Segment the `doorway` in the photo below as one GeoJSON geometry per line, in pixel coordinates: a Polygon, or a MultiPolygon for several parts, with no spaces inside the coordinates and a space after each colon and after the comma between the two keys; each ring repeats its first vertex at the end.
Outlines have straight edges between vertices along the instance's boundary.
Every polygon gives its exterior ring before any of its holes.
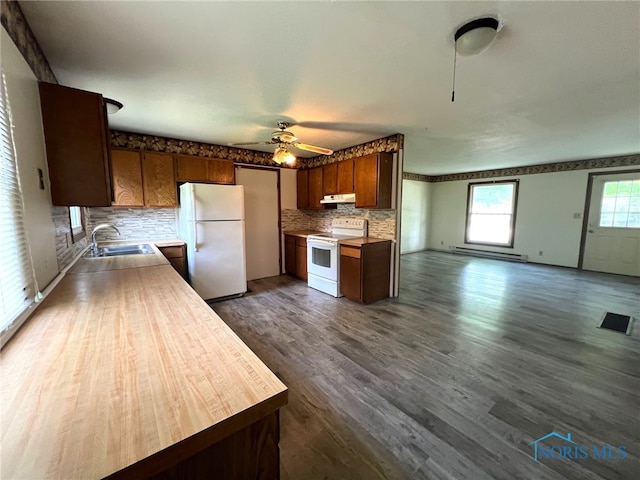
{"type": "Polygon", "coordinates": [[[586,216],[583,234],[583,247],[581,251],[581,269],[634,276],[640,276],[640,170],[614,173],[600,173],[590,174],[587,197],[586,216]]]}
{"type": "Polygon", "coordinates": [[[281,271],[280,236],[280,173],[278,169],[274,169],[244,166],[237,166],[236,171],[236,184],[245,186],[245,239],[247,280],[254,280],[279,275],[281,271]]]}

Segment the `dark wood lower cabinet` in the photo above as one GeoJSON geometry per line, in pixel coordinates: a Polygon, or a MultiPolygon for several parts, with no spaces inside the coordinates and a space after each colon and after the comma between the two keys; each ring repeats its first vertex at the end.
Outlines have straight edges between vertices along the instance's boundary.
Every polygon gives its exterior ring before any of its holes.
{"type": "Polygon", "coordinates": [[[296,246],[295,237],[290,235],[285,235],[285,271],[287,274],[296,275],[296,246]]]}
{"type": "Polygon", "coordinates": [[[389,297],[391,246],[391,240],[372,243],[367,243],[360,246],[340,245],[340,293],[351,300],[366,304],[389,297]]]}
{"type": "MultiPolygon", "coordinates": [[[[279,442],[280,438],[279,419],[279,411],[276,411],[246,427],[210,445],[203,444],[200,450],[191,455],[186,451],[187,445],[176,444],[171,447],[108,477],[109,480],[115,480],[135,478],[154,480],[276,480],[280,478],[279,442]]],[[[190,448],[197,447],[196,442],[191,442],[190,448]]]]}
{"type": "Polygon", "coordinates": [[[307,242],[306,238],[297,237],[296,240],[296,276],[304,280],[308,280],[307,267],[307,242]]]}
{"type": "Polygon", "coordinates": [[[158,246],[158,248],[169,261],[173,268],[187,281],[189,280],[187,258],[186,249],[186,245],[179,245],[175,246],[158,246]]]}
{"type": "Polygon", "coordinates": [[[307,243],[306,238],[293,235],[285,235],[285,272],[306,281],[307,279],[307,243]]]}

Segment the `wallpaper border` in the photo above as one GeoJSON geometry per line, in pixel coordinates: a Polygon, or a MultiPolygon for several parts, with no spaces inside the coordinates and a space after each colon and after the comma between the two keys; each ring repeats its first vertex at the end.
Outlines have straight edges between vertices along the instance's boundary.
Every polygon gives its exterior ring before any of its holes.
{"type": "MultiPolygon", "coordinates": [[[[272,161],[273,154],[268,152],[262,152],[207,143],[179,139],[168,137],[111,129],[110,145],[114,147],[167,153],[179,155],[189,155],[210,158],[228,159],[238,163],[243,163],[268,166],[278,166],[272,161]]],[[[304,169],[379,152],[396,152],[402,145],[405,137],[401,134],[396,134],[391,136],[375,140],[337,151],[332,156],[321,156],[309,158],[299,158],[295,166],[279,165],[283,168],[293,168],[304,169]]]]}
{"type": "Polygon", "coordinates": [[[561,162],[509,168],[477,171],[434,176],[403,172],[403,179],[433,183],[464,180],[493,178],[497,177],[518,176],[546,173],[553,173],[560,172],[629,166],[636,166],[640,165],[640,154],[627,155],[561,162]]]}
{"type": "Polygon", "coordinates": [[[58,82],[51,68],[47,59],[27,21],[18,2],[14,0],[1,0],[0,11],[0,21],[38,80],[57,84],[58,82]]]}
{"type": "Polygon", "coordinates": [[[322,155],[310,158],[303,159],[303,165],[299,168],[306,169],[329,164],[343,160],[360,157],[366,155],[383,152],[397,152],[403,148],[404,140],[404,135],[400,133],[360,144],[337,151],[328,156],[322,155]]]}
{"type": "MultiPolygon", "coordinates": [[[[181,155],[187,155],[210,158],[229,159],[235,162],[269,166],[277,166],[272,160],[273,154],[269,153],[224,146],[202,142],[191,141],[155,135],[117,130],[111,129],[110,146],[116,147],[159,152],[181,155]]],[[[294,168],[284,165],[280,166],[284,168],[294,168]]]]}

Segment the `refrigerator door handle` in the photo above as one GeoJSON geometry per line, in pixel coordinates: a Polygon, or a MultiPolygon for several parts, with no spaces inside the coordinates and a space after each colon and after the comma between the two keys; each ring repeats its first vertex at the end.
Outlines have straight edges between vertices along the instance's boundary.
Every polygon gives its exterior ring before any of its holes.
{"type": "Polygon", "coordinates": [[[196,253],[198,250],[198,242],[197,227],[196,206],[196,202],[195,189],[194,185],[190,185],[191,199],[193,226],[194,250],[196,253]]]}

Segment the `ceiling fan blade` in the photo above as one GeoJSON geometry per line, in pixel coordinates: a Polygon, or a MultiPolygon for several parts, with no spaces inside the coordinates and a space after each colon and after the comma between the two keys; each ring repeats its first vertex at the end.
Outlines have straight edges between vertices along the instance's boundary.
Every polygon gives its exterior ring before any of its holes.
{"type": "Polygon", "coordinates": [[[270,145],[275,144],[278,142],[268,141],[264,141],[260,142],[254,142],[234,143],[230,143],[227,145],[232,146],[239,146],[258,145],[270,145]]]}
{"type": "Polygon", "coordinates": [[[321,147],[305,144],[297,142],[294,142],[293,145],[299,149],[308,151],[325,155],[329,155],[333,154],[333,150],[321,147]]]}

